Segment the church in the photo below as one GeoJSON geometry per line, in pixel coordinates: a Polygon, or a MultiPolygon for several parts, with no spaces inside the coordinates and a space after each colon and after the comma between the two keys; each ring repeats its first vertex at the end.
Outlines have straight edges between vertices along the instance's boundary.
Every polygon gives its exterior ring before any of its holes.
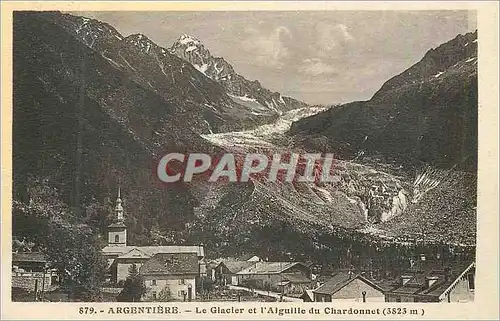
{"type": "Polygon", "coordinates": [[[190,288],[195,288],[194,280],[198,277],[206,275],[203,244],[199,245],[179,246],[175,245],[165,246],[135,246],[127,244],[127,227],[125,223],[123,207],[119,188],[115,209],[115,221],[108,226],[108,245],[102,249],[102,255],[107,259],[109,271],[111,275],[111,282],[116,283],[123,281],[127,278],[129,269],[134,263],[141,274],[150,274],[152,264],[158,265],[158,259],[179,261],[186,259],[196,263],[190,265],[189,271],[184,271],[177,268],[172,268],[166,269],[167,263],[163,264],[163,268],[158,270],[155,274],[155,279],[150,280],[152,284],[156,286],[157,280],[164,280],[169,279],[173,283],[180,285],[186,285],[186,292],[179,291],[179,296],[187,292],[187,286],[191,285],[190,288]]]}

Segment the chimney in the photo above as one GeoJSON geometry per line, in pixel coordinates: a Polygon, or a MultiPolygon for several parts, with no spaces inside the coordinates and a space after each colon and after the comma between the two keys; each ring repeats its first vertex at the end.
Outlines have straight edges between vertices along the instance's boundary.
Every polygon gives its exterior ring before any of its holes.
{"type": "Polygon", "coordinates": [[[427,276],[426,279],[426,286],[427,290],[429,288],[439,280],[439,277],[437,276],[427,276]]]}
{"type": "Polygon", "coordinates": [[[404,285],[410,281],[413,276],[411,275],[402,275],[401,278],[401,285],[404,285]]]}

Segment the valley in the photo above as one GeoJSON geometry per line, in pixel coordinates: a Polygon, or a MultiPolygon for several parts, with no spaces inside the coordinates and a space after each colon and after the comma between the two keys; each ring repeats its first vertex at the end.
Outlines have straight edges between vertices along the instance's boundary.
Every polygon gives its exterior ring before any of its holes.
{"type": "Polygon", "coordinates": [[[93,19],[55,12],[19,12],[14,18],[14,139],[13,143],[14,181],[13,236],[16,245],[47,251],[59,241],[46,241],[41,234],[70,236],[77,230],[97,248],[102,247],[107,227],[113,222],[113,202],[118,189],[122,192],[129,243],[139,246],[163,246],[175,244],[204,244],[209,258],[233,257],[247,253],[284,260],[305,261],[320,265],[324,271],[355,266],[360,269],[397,272],[413,256],[421,253],[453,259],[474,256],[476,236],[477,104],[477,32],[460,35],[426,54],[419,62],[387,81],[370,100],[325,106],[310,105],[265,88],[257,80],[251,81],[238,74],[224,58],[213,56],[197,38],[182,34],[171,46],[160,46],[143,34],[122,35],[109,24],[93,19]],[[278,182],[256,179],[243,183],[182,182],[163,187],[154,174],[154,162],[166,152],[219,154],[225,152],[241,155],[248,153],[333,153],[336,159],[333,165],[334,181],[330,183],[278,182]],[[26,226],[43,226],[39,232],[26,226]]]}

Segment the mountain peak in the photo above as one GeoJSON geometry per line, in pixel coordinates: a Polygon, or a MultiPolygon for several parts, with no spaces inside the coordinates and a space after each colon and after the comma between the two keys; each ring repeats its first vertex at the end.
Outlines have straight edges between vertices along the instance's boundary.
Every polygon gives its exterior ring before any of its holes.
{"type": "Polygon", "coordinates": [[[203,74],[209,78],[219,83],[226,91],[231,99],[237,103],[246,106],[256,115],[264,111],[281,114],[283,111],[307,106],[303,103],[287,97],[283,98],[283,96],[279,93],[271,91],[262,87],[259,81],[250,81],[235,72],[233,66],[226,61],[221,57],[214,57],[207,48],[204,47],[200,40],[191,35],[183,34],[172,46],[169,51],[172,54],[187,61],[203,74]]]}
{"type": "Polygon", "coordinates": [[[176,42],[182,45],[197,45],[201,44],[201,41],[195,37],[191,35],[185,34],[181,35],[176,42]]]}
{"type": "Polygon", "coordinates": [[[186,53],[190,53],[195,51],[205,56],[209,57],[210,53],[206,50],[200,40],[194,36],[186,34],[183,34],[183,35],[179,37],[173,45],[170,50],[172,53],[178,50],[184,51],[186,53]]]}
{"type": "Polygon", "coordinates": [[[135,34],[134,34],[127,36],[124,40],[124,41],[132,43],[140,49],[145,50],[148,54],[151,50],[159,46],[155,43],[153,41],[143,34],[139,33],[135,34]]]}

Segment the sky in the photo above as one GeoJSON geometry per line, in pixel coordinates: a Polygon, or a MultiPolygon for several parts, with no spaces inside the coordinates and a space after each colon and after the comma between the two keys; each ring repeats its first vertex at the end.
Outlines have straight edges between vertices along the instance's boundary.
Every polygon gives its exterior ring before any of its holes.
{"type": "Polygon", "coordinates": [[[103,12],[71,12],[75,14],[93,18],[109,23],[124,36],[141,32],[159,45],[168,48],[183,34],[189,34],[199,39],[214,56],[222,57],[234,67],[235,71],[250,80],[259,80],[264,87],[311,104],[330,104],[369,99],[387,80],[403,71],[420,60],[429,49],[434,48],[456,36],[476,29],[476,16],[474,11],[447,11],[253,11],[227,12],[222,11],[200,12],[103,12]]]}

